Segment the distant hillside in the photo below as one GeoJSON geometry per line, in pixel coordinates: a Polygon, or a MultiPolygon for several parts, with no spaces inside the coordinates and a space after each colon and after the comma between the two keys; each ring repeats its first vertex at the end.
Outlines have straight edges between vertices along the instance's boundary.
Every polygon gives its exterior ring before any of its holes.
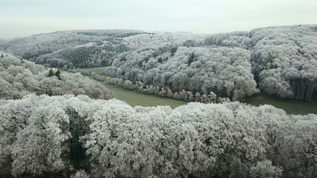
{"type": "Polygon", "coordinates": [[[147,85],[153,85],[162,89],[167,87],[174,92],[189,91],[200,95],[214,93],[222,97],[228,97],[233,100],[240,100],[261,90],[261,92],[285,98],[292,98],[309,101],[317,101],[317,25],[297,25],[295,26],[269,27],[251,30],[250,32],[236,32],[208,35],[198,35],[184,32],[176,33],[161,32],[149,33],[138,31],[108,30],[67,31],[36,35],[7,43],[6,50],[40,64],[48,64],[53,67],[63,67],[68,68],[77,67],[109,66],[105,69],[105,74],[112,77],[121,78],[135,82],[139,81],[147,85]]]}
{"type": "MultiPolygon", "coordinates": [[[[101,52],[111,57],[114,51],[121,52],[125,51],[126,47],[121,45],[119,39],[133,35],[144,33],[145,32],[134,30],[80,30],[76,31],[62,31],[44,34],[33,35],[29,37],[16,39],[8,42],[6,46],[4,47],[6,51],[21,56],[22,58],[34,61],[38,63],[48,63],[52,64],[52,67],[60,67],[68,64],[70,66],[90,66],[89,57],[94,54],[101,53],[101,52]],[[72,56],[73,52],[77,55],[72,56]]],[[[96,65],[101,65],[102,59],[90,65],[96,65]]]]}

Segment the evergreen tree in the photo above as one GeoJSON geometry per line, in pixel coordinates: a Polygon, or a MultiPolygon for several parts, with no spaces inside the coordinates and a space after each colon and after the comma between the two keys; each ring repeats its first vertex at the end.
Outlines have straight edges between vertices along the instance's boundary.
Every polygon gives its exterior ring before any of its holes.
{"type": "Polygon", "coordinates": [[[49,72],[48,77],[54,76],[55,75],[52,69],[50,69],[49,72]]]}
{"type": "Polygon", "coordinates": [[[60,75],[61,72],[58,70],[55,72],[55,76],[57,76],[59,80],[61,80],[60,75]]]}

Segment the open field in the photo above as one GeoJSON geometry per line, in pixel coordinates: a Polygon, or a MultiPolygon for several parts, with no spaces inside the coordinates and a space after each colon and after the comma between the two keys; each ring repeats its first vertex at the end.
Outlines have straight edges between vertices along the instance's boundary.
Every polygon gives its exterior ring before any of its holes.
{"type": "Polygon", "coordinates": [[[178,100],[162,97],[157,96],[153,95],[149,95],[143,94],[125,89],[123,88],[112,85],[106,84],[105,86],[110,90],[116,94],[116,98],[120,100],[122,100],[129,104],[129,105],[134,106],[138,105],[143,106],[153,106],[164,105],[168,105],[172,108],[175,108],[181,105],[183,105],[187,103],[184,101],[178,100]]]}
{"type": "MultiPolygon", "coordinates": [[[[107,85],[105,86],[115,93],[117,99],[122,100],[133,106],[139,105],[144,106],[168,105],[174,108],[181,105],[186,104],[186,102],[167,98],[160,97],[153,95],[148,95],[124,89],[123,88],[111,85],[107,85]]],[[[282,99],[274,97],[267,95],[261,95],[260,97],[256,96],[246,101],[246,103],[256,106],[267,104],[272,105],[276,107],[285,110],[289,114],[305,114],[312,113],[317,114],[317,104],[310,103],[287,99],[282,99]]]]}

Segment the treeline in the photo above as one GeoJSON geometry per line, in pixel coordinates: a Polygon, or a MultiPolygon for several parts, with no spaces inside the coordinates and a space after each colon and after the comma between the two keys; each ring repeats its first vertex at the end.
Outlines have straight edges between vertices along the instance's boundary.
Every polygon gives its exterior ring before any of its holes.
{"type": "Polygon", "coordinates": [[[193,93],[190,91],[183,90],[179,92],[175,91],[174,92],[168,87],[161,87],[150,85],[146,85],[140,81],[134,82],[120,78],[115,78],[103,75],[100,75],[94,72],[87,71],[80,69],[73,69],[68,71],[73,72],[79,72],[84,75],[88,76],[100,82],[113,85],[138,92],[146,94],[159,95],[157,96],[173,98],[179,100],[183,100],[189,102],[215,103],[220,103],[230,101],[228,98],[224,98],[218,97],[215,93],[211,92],[207,94],[199,95],[201,94],[197,92],[193,93]]]}
{"type": "Polygon", "coordinates": [[[99,99],[108,99],[113,98],[114,94],[110,91],[104,86],[95,82],[96,81],[91,80],[86,77],[84,77],[79,73],[74,74],[70,73],[62,72],[56,69],[52,70],[46,69],[41,65],[37,65],[32,62],[17,58],[11,55],[4,53],[0,52],[0,99],[20,99],[25,95],[33,93],[37,95],[43,95],[41,94],[52,95],[57,95],[72,94],[77,95],[82,94],[87,95],[92,98],[99,99]]]}
{"type": "Polygon", "coordinates": [[[312,114],[303,116],[287,115],[284,111],[267,105],[258,107],[254,107],[236,102],[221,104],[206,104],[192,103],[185,106],[181,106],[173,110],[169,107],[132,107],[123,102],[115,100],[94,100],[84,96],[75,97],[71,95],[57,96],[40,96],[30,95],[20,100],[0,100],[0,175],[6,177],[11,175],[16,176],[45,175],[69,177],[77,172],[77,176],[82,175],[94,177],[194,177],[235,177],[239,178],[256,177],[264,178],[269,177],[317,177],[316,147],[317,137],[316,133],[317,121],[317,116],[312,114]]]}

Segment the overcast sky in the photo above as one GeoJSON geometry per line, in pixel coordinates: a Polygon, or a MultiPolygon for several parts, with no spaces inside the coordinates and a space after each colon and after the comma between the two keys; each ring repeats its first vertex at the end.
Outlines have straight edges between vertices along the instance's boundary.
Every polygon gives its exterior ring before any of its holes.
{"type": "Polygon", "coordinates": [[[270,26],[304,24],[317,24],[317,0],[210,0],[0,0],[0,38],[5,39],[27,36],[32,34],[50,32],[61,30],[82,29],[134,29],[148,31],[167,31],[171,32],[180,31],[186,31],[196,33],[215,33],[235,31],[247,31],[254,28],[270,26]]]}

